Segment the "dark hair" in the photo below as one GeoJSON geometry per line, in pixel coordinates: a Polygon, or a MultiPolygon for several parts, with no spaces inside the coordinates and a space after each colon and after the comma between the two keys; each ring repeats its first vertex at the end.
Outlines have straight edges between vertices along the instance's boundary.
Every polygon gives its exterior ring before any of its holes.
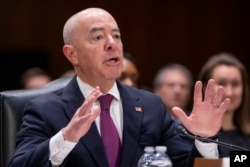
{"type": "Polygon", "coordinates": [[[180,64],[174,63],[170,63],[166,65],[159,70],[156,75],[154,79],[153,84],[154,88],[159,87],[162,83],[163,76],[166,71],[171,70],[178,70],[185,74],[185,75],[189,81],[189,87],[192,91],[193,81],[193,76],[189,69],[186,67],[180,64]]]}
{"type": "Polygon", "coordinates": [[[217,54],[210,57],[201,70],[199,75],[198,76],[198,80],[202,81],[203,85],[206,85],[208,81],[211,77],[211,75],[215,67],[216,67],[223,64],[236,67],[239,70],[242,77],[243,87],[243,92],[241,105],[236,110],[234,116],[234,121],[235,125],[239,128],[239,130],[246,134],[250,134],[250,131],[248,126],[246,126],[250,124],[250,118],[249,91],[248,75],[245,67],[243,63],[239,62],[241,61],[231,54],[226,52],[222,52],[224,53],[217,54]]]}
{"type": "MultiPolygon", "coordinates": [[[[124,50],[123,55],[124,59],[126,59],[134,64],[134,65],[137,69],[139,74],[140,74],[140,71],[139,71],[137,62],[134,56],[128,52],[125,52],[124,50]]],[[[140,77],[137,82],[137,86],[138,88],[142,88],[140,80],[140,77]]]]}
{"type": "Polygon", "coordinates": [[[137,63],[135,58],[129,53],[127,52],[123,52],[123,55],[125,59],[130,60],[134,65],[135,63],[136,68],[137,67],[137,63]]]}
{"type": "Polygon", "coordinates": [[[52,80],[52,78],[49,73],[45,70],[39,67],[32,67],[28,69],[21,75],[20,80],[22,87],[25,87],[26,83],[27,80],[35,76],[45,76],[49,78],[49,80],[52,80]]]}

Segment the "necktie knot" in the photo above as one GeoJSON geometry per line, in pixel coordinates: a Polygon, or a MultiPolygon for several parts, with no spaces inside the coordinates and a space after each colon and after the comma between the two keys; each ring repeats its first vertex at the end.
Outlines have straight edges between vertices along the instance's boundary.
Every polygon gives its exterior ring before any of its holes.
{"type": "Polygon", "coordinates": [[[109,111],[110,105],[113,99],[113,96],[109,94],[105,94],[107,95],[103,95],[98,98],[98,99],[100,103],[101,109],[107,111],[109,111]]]}

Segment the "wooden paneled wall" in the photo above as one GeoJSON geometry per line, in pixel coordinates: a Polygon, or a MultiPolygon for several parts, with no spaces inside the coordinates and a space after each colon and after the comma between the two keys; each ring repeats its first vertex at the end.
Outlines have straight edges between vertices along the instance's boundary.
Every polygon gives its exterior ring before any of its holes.
{"type": "MultiPolygon", "coordinates": [[[[1,22],[0,31],[1,35],[0,46],[1,62],[4,64],[5,53],[14,53],[23,56],[31,51],[36,51],[39,56],[42,53],[46,53],[45,57],[47,62],[46,69],[56,78],[71,67],[62,52],[62,29],[65,22],[72,14],[88,7],[100,7],[109,11],[116,19],[121,30],[124,50],[135,56],[138,62],[141,75],[142,82],[146,87],[151,88],[152,81],[157,70],[167,63],[172,62],[180,63],[187,66],[193,73],[195,79],[202,65],[210,55],[225,51],[232,53],[242,60],[250,72],[250,62],[246,61],[250,52],[249,41],[250,17],[249,8],[250,6],[248,0],[212,0],[194,1],[196,0],[182,1],[171,0],[163,1],[143,1],[139,2],[134,0],[121,1],[79,0],[65,1],[67,0],[41,0],[31,1],[9,0],[4,2],[0,2],[0,16],[1,22]]],[[[9,70],[19,70],[12,66],[11,62],[16,60],[10,59],[7,67],[2,65],[1,72],[6,82],[14,82],[19,76],[5,77],[10,75],[9,70]]],[[[29,58],[36,60],[36,54],[29,58]]],[[[12,89],[3,87],[1,89],[12,89]]],[[[13,89],[18,87],[12,86],[13,89]]]]}

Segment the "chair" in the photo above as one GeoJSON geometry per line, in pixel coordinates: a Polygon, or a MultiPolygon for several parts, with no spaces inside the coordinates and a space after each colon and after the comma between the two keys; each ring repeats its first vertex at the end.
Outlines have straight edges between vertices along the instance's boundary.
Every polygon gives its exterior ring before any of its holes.
{"type": "Polygon", "coordinates": [[[12,90],[4,91],[0,92],[0,166],[3,167],[7,167],[11,157],[14,151],[15,147],[16,134],[19,129],[21,122],[23,111],[24,106],[27,101],[31,99],[40,95],[54,91],[63,87],[67,85],[72,78],[73,77],[63,77],[65,78],[60,78],[53,81],[48,84],[47,85],[37,89],[30,89],[12,90]]]}

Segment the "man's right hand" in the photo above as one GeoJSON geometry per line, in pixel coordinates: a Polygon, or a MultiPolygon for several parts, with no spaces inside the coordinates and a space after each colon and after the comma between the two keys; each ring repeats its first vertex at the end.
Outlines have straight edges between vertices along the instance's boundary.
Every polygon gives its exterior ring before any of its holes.
{"type": "Polygon", "coordinates": [[[92,108],[93,104],[101,94],[99,86],[97,86],[93,92],[87,97],[86,98],[83,104],[78,108],[68,125],[62,130],[62,134],[65,140],[72,142],[76,142],[83,136],[87,133],[91,125],[96,118],[100,113],[100,107],[97,106],[93,107],[92,108]]]}

